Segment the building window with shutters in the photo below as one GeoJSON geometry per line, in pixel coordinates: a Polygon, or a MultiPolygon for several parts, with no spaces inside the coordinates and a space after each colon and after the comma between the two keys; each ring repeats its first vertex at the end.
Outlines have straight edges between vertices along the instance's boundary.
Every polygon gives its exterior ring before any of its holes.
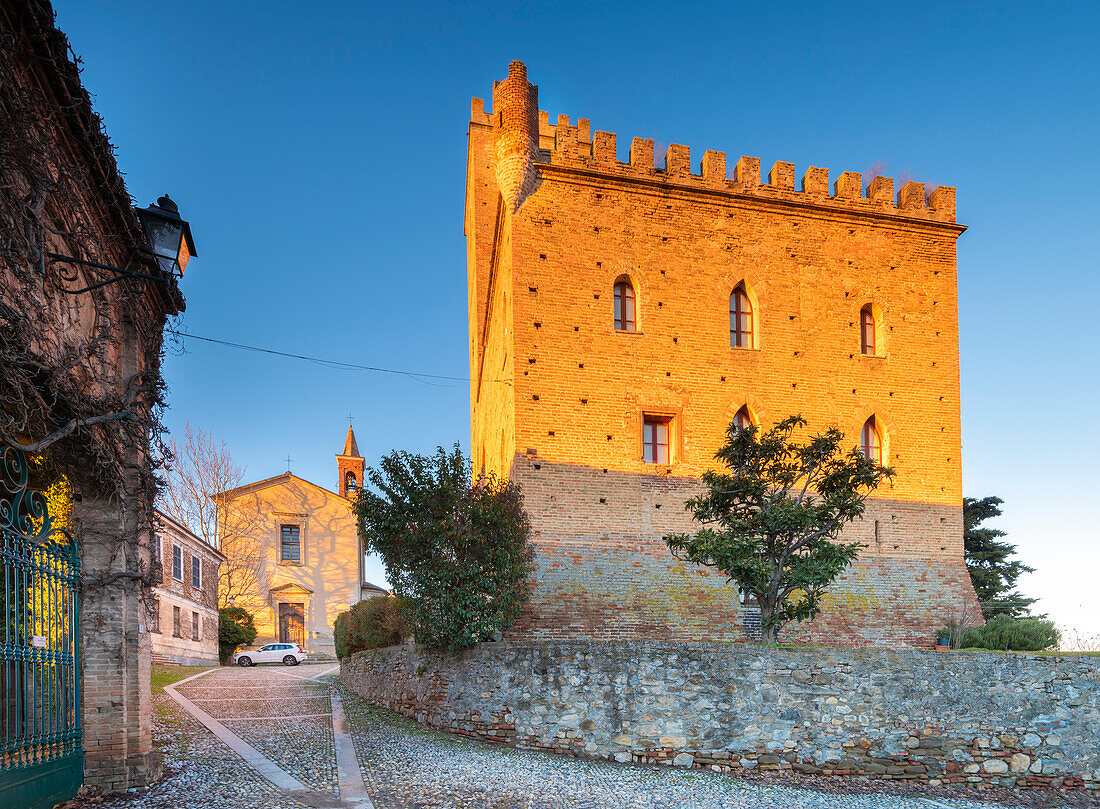
{"type": "Polygon", "coordinates": [[[881,337],[882,329],[882,323],[880,311],[872,304],[867,304],[860,310],[860,332],[861,354],[865,356],[884,356],[881,337]]]}
{"type": "Polygon", "coordinates": [[[177,545],[172,545],[172,574],[174,579],[181,582],[183,581],[183,559],[182,548],[177,545]]]}
{"type": "Polygon", "coordinates": [[[752,304],[748,294],[743,284],[736,287],[731,294],[729,304],[730,328],[730,346],[741,348],[754,348],[754,316],[752,304]]]}
{"type": "Polygon", "coordinates": [[[643,420],[643,462],[648,463],[667,465],[671,462],[670,445],[671,421],[668,417],[650,416],[645,416],[643,420]]]}
{"type": "Polygon", "coordinates": [[[883,459],[882,436],[875,417],[871,416],[864,424],[862,432],[862,451],[866,458],[879,464],[883,464],[883,459]]]}
{"type": "Polygon", "coordinates": [[[630,278],[622,275],[614,284],[614,326],[617,331],[635,332],[637,324],[636,315],[636,298],[634,286],[630,278]]]}
{"type": "Polygon", "coordinates": [[[297,565],[301,564],[301,548],[300,525],[285,525],[280,525],[280,557],[280,564],[297,565]]]}
{"type": "Polygon", "coordinates": [[[198,612],[192,612],[192,641],[200,641],[200,617],[198,612]]]}
{"type": "Polygon", "coordinates": [[[173,636],[178,638],[182,636],[181,611],[179,606],[173,606],[173,636]]]}
{"type": "Polygon", "coordinates": [[[191,586],[196,589],[201,589],[201,561],[200,557],[192,555],[191,560],[191,586]]]}

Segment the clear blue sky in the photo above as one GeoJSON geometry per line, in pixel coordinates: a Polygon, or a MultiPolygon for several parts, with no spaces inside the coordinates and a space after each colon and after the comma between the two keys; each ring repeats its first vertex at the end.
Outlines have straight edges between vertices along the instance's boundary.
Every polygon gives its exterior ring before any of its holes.
{"type": "MultiPolygon", "coordinates": [[[[707,148],[797,164],[860,172],[882,161],[889,174],[958,187],[958,216],[970,229],[959,241],[965,493],[1003,496],[1007,515],[998,522],[1038,571],[1023,584],[1058,621],[1100,634],[1100,535],[1094,509],[1100,441],[1096,337],[1100,243],[1100,62],[1094,41],[1100,14],[1095,3],[925,3],[905,11],[885,3],[584,4],[209,2],[165,3],[56,0],[59,24],[85,63],[84,79],[114,143],[131,192],[143,205],[168,191],[191,222],[199,253],[182,283],[189,305],[179,327],[201,335],[359,363],[465,377],[467,370],[465,243],[462,233],[466,130],[470,96],[486,97],[512,58],[526,61],[544,110],[591,118],[593,127],[618,133],[621,152],[635,135],[690,145],[695,163],[707,148]]],[[[187,341],[186,352],[166,360],[172,430],[189,421],[225,438],[253,479],[285,471],[288,453],[297,474],[335,486],[335,460],[352,412],[360,449],[370,464],[392,447],[420,451],[469,437],[466,383],[425,384],[408,378],[338,370],[187,341]]]]}

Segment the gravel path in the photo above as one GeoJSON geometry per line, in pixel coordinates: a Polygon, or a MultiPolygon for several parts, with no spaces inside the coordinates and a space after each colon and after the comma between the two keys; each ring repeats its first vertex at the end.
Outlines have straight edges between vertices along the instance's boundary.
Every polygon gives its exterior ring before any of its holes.
{"type": "MultiPolygon", "coordinates": [[[[907,784],[819,779],[807,785],[792,779],[737,778],[703,771],[613,764],[503,748],[428,730],[406,719],[368,705],[341,687],[339,691],[364,781],[376,809],[446,808],[451,809],[659,809],[972,809],[1085,805],[1083,795],[1000,794],[1000,803],[976,799],[982,796],[939,788],[919,792],[907,784]]],[[[332,675],[319,682],[306,679],[325,670],[319,666],[222,669],[178,686],[181,693],[313,791],[304,800],[274,787],[168,696],[154,697],[154,736],[166,765],[166,777],[147,791],[108,798],[94,804],[105,809],[314,809],[347,807],[354,796],[339,796],[330,689],[338,688],[332,675]]],[[[93,805],[78,800],[73,807],[93,805]]]]}

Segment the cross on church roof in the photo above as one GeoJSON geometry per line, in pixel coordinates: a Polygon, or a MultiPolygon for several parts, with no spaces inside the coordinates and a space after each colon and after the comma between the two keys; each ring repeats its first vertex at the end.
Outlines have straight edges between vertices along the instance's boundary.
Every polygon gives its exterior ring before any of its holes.
{"type": "Polygon", "coordinates": [[[289,454],[288,452],[288,456],[285,460],[287,464],[287,472],[289,473],[291,470],[291,464],[293,460],[289,454]]]}

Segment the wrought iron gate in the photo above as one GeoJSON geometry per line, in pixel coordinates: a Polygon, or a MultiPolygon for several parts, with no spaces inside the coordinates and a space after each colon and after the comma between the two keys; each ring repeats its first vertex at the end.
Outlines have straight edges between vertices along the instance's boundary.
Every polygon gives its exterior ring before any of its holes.
{"type": "Polygon", "coordinates": [[[29,466],[24,453],[14,447],[0,446],[0,563],[3,579],[0,609],[0,805],[37,809],[71,797],[83,782],[83,756],[81,738],[78,643],[79,600],[78,596],[79,562],[76,544],[67,531],[53,527],[45,494],[28,487],[29,466]]]}

